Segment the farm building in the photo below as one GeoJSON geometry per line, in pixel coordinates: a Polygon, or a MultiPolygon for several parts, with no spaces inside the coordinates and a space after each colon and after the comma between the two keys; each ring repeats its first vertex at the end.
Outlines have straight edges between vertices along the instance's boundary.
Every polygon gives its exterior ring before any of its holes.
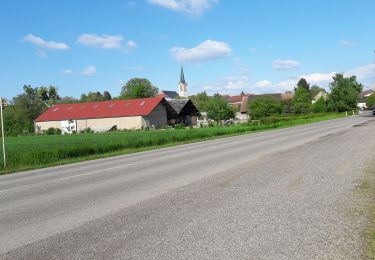
{"type": "Polygon", "coordinates": [[[169,121],[171,124],[182,123],[186,125],[187,126],[192,126],[197,125],[197,118],[199,114],[198,110],[194,104],[190,99],[172,99],[167,101],[169,102],[169,103],[177,113],[177,117],[173,118],[169,121]]]}
{"type": "Polygon", "coordinates": [[[44,131],[52,127],[59,128],[65,133],[72,133],[74,130],[78,132],[88,128],[98,132],[105,131],[112,129],[142,129],[150,127],[160,128],[166,126],[169,120],[177,117],[177,113],[166,100],[163,96],[152,98],[137,99],[123,100],[117,100],[98,102],[71,104],[62,104],[54,105],[41,115],[35,121],[35,129],[37,133],[44,131]]]}

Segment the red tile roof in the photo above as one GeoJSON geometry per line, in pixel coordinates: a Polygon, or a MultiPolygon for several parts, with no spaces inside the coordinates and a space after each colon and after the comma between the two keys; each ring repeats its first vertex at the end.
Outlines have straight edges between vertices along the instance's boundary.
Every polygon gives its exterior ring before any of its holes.
{"type": "Polygon", "coordinates": [[[229,97],[229,103],[240,103],[242,102],[242,98],[245,96],[254,96],[254,94],[244,94],[246,95],[241,95],[233,96],[229,97]]]}
{"type": "Polygon", "coordinates": [[[136,116],[147,116],[154,110],[156,106],[164,100],[164,96],[160,96],[153,98],[136,99],[122,100],[116,100],[99,102],[95,102],[71,104],[58,104],[51,107],[34,121],[36,122],[70,120],[104,118],[121,117],[136,116]]]}

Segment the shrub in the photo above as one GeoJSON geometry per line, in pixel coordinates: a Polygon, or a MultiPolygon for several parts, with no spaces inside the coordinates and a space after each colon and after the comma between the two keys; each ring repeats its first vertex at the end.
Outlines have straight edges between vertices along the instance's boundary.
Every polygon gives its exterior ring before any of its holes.
{"type": "Polygon", "coordinates": [[[62,132],[61,129],[57,128],[49,127],[51,128],[48,128],[45,132],[46,135],[61,135],[62,132]]]}
{"type": "Polygon", "coordinates": [[[320,99],[315,102],[312,106],[313,112],[318,113],[320,113],[326,111],[326,102],[324,98],[322,96],[320,99]]]}
{"type": "Polygon", "coordinates": [[[258,98],[252,102],[250,103],[249,108],[248,110],[251,117],[256,119],[259,118],[276,114],[280,114],[282,109],[281,106],[281,102],[270,96],[264,96],[258,98]]]}
{"type": "Polygon", "coordinates": [[[185,129],[186,128],[185,124],[181,123],[177,124],[173,127],[176,129],[185,129]]]}
{"type": "Polygon", "coordinates": [[[94,129],[93,131],[90,127],[83,129],[79,132],[83,134],[90,133],[94,133],[94,129]]]}

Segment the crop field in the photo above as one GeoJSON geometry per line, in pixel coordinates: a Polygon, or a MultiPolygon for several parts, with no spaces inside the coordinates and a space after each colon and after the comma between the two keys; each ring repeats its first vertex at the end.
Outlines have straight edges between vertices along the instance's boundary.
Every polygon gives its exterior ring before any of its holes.
{"type": "MultiPolygon", "coordinates": [[[[241,124],[237,125],[190,129],[178,129],[143,131],[122,131],[106,133],[66,135],[60,136],[56,135],[52,136],[45,135],[35,136],[6,137],[7,166],[6,169],[1,161],[0,165],[0,174],[4,174],[18,171],[34,169],[80,161],[124,154],[180,144],[187,143],[216,138],[223,136],[235,135],[252,132],[298,125],[322,121],[346,116],[344,114],[334,113],[324,113],[296,116],[272,116],[260,121],[250,124],[241,124]]],[[[0,152],[1,160],[3,156],[0,152]]]]}

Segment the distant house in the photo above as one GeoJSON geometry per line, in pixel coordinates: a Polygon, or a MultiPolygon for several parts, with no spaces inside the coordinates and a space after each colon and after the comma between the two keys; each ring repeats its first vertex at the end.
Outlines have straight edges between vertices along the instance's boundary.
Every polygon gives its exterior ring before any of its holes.
{"type": "Polygon", "coordinates": [[[236,109],[240,109],[242,102],[244,97],[252,96],[256,96],[253,94],[242,94],[244,93],[240,94],[242,95],[230,96],[227,98],[228,102],[232,107],[236,109]]]}
{"type": "Polygon", "coordinates": [[[248,103],[249,97],[245,95],[243,96],[242,97],[241,103],[240,105],[239,112],[236,113],[235,117],[240,123],[244,123],[248,122],[249,118],[248,111],[248,103]]]}
{"type": "Polygon", "coordinates": [[[363,110],[367,108],[367,103],[366,105],[367,99],[370,95],[374,93],[374,90],[370,89],[364,91],[359,94],[359,101],[357,105],[358,108],[363,110]]]}
{"type": "Polygon", "coordinates": [[[248,115],[248,113],[249,105],[253,102],[261,97],[265,97],[268,96],[272,97],[277,100],[280,101],[282,100],[282,94],[280,93],[274,93],[272,94],[264,94],[260,95],[248,94],[237,96],[232,97],[232,102],[236,101],[236,103],[231,103],[235,105],[231,105],[234,107],[238,106],[239,112],[236,113],[236,119],[240,122],[246,122],[250,119],[248,115]],[[240,96],[242,101],[238,101],[240,96]]]}
{"type": "Polygon", "coordinates": [[[281,99],[282,97],[282,101],[289,101],[293,99],[294,95],[295,94],[291,91],[285,91],[287,92],[280,94],[282,95],[281,99]]]}
{"type": "Polygon", "coordinates": [[[179,97],[179,94],[175,91],[168,91],[164,90],[160,92],[159,95],[164,95],[164,96],[167,100],[174,99],[179,97]]]}
{"type": "Polygon", "coordinates": [[[182,123],[186,125],[187,126],[192,126],[197,125],[197,117],[199,116],[199,112],[195,105],[194,104],[190,99],[170,99],[172,100],[167,100],[172,108],[176,111],[177,116],[174,118],[169,119],[169,123],[173,125],[174,124],[182,123]]]}
{"type": "Polygon", "coordinates": [[[71,104],[62,104],[54,105],[38,117],[35,121],[35,127],[37,134],[52,127],[61,129],[65,133],[71,133],[74,131],[78,132],[84,129],[90,128],[97,132],[106,131],[113,129],[142,129],[150,127],[158,128],[166,126],[168,122],[168,118],[174,118],[178,115],[164,97],[161,96],[153,98],[134,99],[124,100],[117,100],[98,102],[71,104]]]}
{"type": "Polygon", "coordinates": [[[328,95],[327,92],[326,92],[322,90],[318,92],[312,99],[312,104],[316,103],[319,99],[323,97],[325,101],[326,100],[327,100],[328,95]]]}

